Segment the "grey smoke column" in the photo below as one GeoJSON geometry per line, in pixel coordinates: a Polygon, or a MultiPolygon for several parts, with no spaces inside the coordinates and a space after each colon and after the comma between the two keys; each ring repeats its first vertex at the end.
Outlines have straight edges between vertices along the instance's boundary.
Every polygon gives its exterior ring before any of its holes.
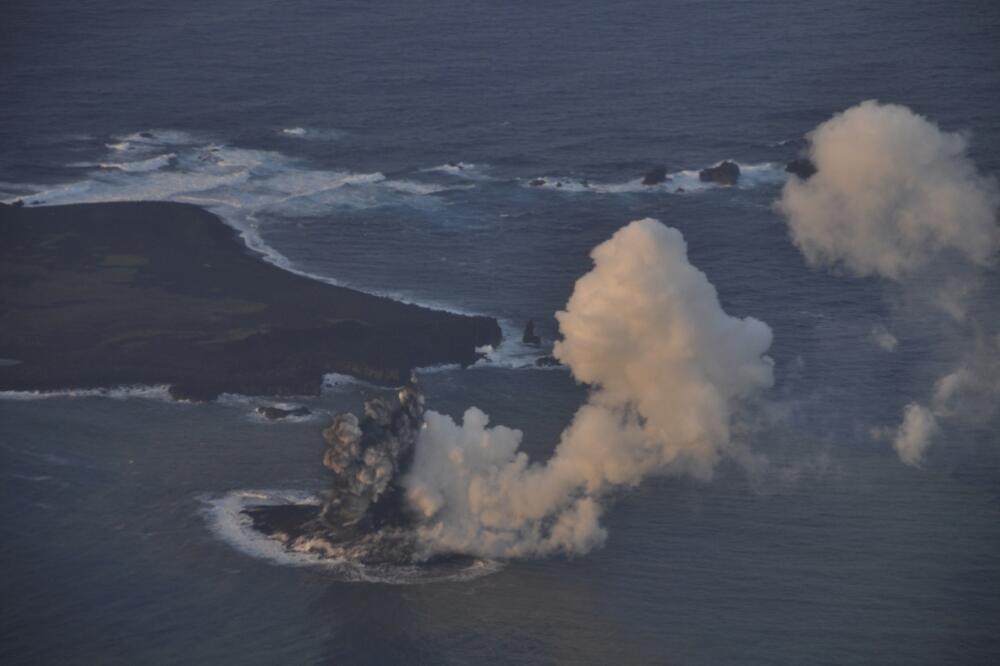
{"type": "Polygon", "coordinates": [[[413,457],[413,450],[424,419],[424,399],[418,388],[416,377],[411,375],[410,382],[399,391],[397,405],[379,397],[366,401],[361,419],[350,413],[338,414],[323,434],[328,447],[322,463],[334,473],[334,483],[319,518],[331,527],[340,528],[354,525],[367,518],[375,529],[385,524],[401,524],[407,522],[402,494],[395,482],[406,471],[413,457]]]}

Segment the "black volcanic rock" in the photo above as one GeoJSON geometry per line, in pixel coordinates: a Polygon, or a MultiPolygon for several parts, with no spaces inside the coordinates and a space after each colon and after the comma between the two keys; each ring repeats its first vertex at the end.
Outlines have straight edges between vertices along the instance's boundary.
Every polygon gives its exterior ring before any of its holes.
{"type": "Polygon", "coordinates": [[[301,416],[307,416],[312,413],[308,408],[302,407],[296,407],[288,409],[272,406],[261,405],[255,408],[256,413],[269,420],[280,420],[288,417],[301,416]]]}
{"type": "Polygon", "coordinates": [[[805,180],[809,178],[817,172],[815,165],[810,159],[802,157],[791,161],[786,164],[785,171],[805,180]]]}
{"type": "Polygon", "coordinates": [[[542,178],[535,178],[529,181],[529,185],[532,187],[540,187],[545,185],[546,181],[542,178]]]}
{"type": "Polygon", "coordinates": [[[522,342],[526,344],[537,345],[541,344],[541,338],[534,331],[534,325],[533,320],[528,320],[522,336],[522,342]]]}
{"type": "Polygon", "coordinates": [[[140,384],[168,384],[174,398],[208,402],[224,392],[252,395],[315,395],[325,373],[343,373],[382,385],[402,386],[414,367],[451,363],[470,365],[478,360],[475,347],[500,344],[501,332],[495,319],[460,315],[406,304],[313,280],[278,268],[248,250],[235,231],[215,216],[193,205],[161,202],[124,202],[38,207],[0,206],[0,358],[19,359],[21,364],[0,366],[0,390],[48,390],[140,384]]]}
{"type": "Polygon", "coordinates": [[[648,171],[644,176],[642,181],[642,185],[647,186],[652,186],[660,184],[668,180],[667,174],[667,170],[665,166],[659,165],[648,171]]]}
{"type": "Polygon", "coordinates": [[[535,365],[538,367],[552,367],[561,365],[559,361],[553,356],[547,355],[539,358],[535,360],[535,365]]]}
{"type": "Polygon", "coordinates": [[[254,530],[279,542],[288,550],[326,558],[372,564],[404,564],[413,563],[416,553],[412,530],[413,516],[408,507],[401,481],[412,463],[416,441],[423,424],[424,402],[415,378],[398,392],[397,400],[376,398],[365,401],[363,415],[338,414],[322,434],[327,445],[322,464],[332,473],[331,486],[321,494],[321,503],[254,505],[243,510],[254,530]]]}
{"type": "Polygon", "coordinates": [[[740,175],[740,170],[738,165],[731,161],[723,161],[717,165],[704,169],[699,172],[699,179],[703,182],[710,182],[726,186],[730,186],[734,185],[738,182],[740,175]]]}

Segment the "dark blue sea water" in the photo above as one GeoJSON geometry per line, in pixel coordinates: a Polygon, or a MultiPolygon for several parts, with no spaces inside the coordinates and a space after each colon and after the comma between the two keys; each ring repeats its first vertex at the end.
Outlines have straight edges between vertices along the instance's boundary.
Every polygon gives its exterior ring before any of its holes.
{"type": "MultiPolygon", "coordinates": [[[[214,405],[173,404],[155,392],[0,400],[0,619],[0,659],[5,663],[338,663],[991,664],[1000,659],[1000,445],[997,420],[946,427],[922,469],[905,466],[871,428],[895,425],[906,402],[927,399],[934,380],[952,366],[962,336],[953,323],[928,317],[887,282],[832,274],[808,268],[772,205],[805,131],[865,98],[904,104],[950,130],[970,133],[970,153],[981,172],[1000,176],[1000,10],[992,2],[432,2],[78,2],[13,0],[0,9],[0,199],[47,203],[164,198],[201,203],[244,232],[249,244],[284,266],[365,290],[500,318],[511,333],[531,317],[548,340],[576,279],[589,268],[588,250],[631,220],[651,216],[679,229],[731,315],[759,317],[773,327],[776,384],[758,426],[741,436],[772,463],[760,476],[724,464],[711,483],[663,477],[612,498],[606,546],[584,557],[508,562],[485,575],[420,584],[419,571],[378,575],[285,565],[232,548],[206,517],[213,499],[237,489],[318,489],[326,483],[319,432],[333,411],[357,408],[376,389],[347,382],[306,401],[320,416],[300,422],[266,425],[250,417],[252,403],[234,396],[214,405]],[[724,159],[740,162],[745,175],[736,188],[701,186],[693,172],[724,159]],[[869,340],[874,324],[888,325],[900,340],[890,355],[869,340]],[[637,181],[659,163],[675,176],[669,185],[645,189],[637,181]]],[[[585,393],[565,371],[518,368],[532,358],[509,344],[476,370],[424,373],[429,406],[456,416],[473,403],[499,423],[522,428],[531,457],[544,460],[585,393]]],[[[995,332],[1000,321],[1000,276],[986,270],[973,310],[995,332]]]]}

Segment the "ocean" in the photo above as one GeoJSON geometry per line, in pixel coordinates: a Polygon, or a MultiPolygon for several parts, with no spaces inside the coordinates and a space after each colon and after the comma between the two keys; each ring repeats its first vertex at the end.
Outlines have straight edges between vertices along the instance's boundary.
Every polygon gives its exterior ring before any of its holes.
{"type": "MultiPolygon", "coordinates": [[[[1000,9],[990,2],[547,2],[273,2],[14,2],[0,10],[0,200],[36,205],[117,200],[171,200],[201,204],[235,227],[262,259],[330,282],[433,307],[498,317],[509,340],[472,369],[432,368],[419,372],[429,408],[457,417],[474,404],[498,423],[521,429],[531,460],[547,459],[587,393],[566,369],[533,366],[559,333],[555,316],[592,263],[588,252],[630,221],[651,216],[683,232],[692,264],[708,275],[727,314],[764,320],[773,330],[774,383],[738,438],[768,462],[758,470],[723,461],[711,480],[658,475],[606,498],[607,543],[585,555],[486,561],[458,571],[311,565],[227,531],[227,497],[316,491],[328,483],[320,432],[332,415],[389,391],[335,376],[318,397],[225,397],[213,404],[174,403],[162,387],[1,395],[0,660],[9,664],[260,663],[991,664],[1000,658],[1000,423],[996,415],[945,425],[922,467],[907,466],[873,430],[897,425],[905,404],[926,400],[966,339],[955,322],[927,316],[919,298],[892,281],[811,267],[790,239],[788,225],[774,206],[806,133],[838,112],[870,99],[900,104],[969,139],[969,156],[983,175],[1000,175],[1000,9]],[[252,414],[262,401],[305,404],[314,416],[270,424],[252,414]],[[735,188],[701,183],[696,172],[724,160],[737,161],[743,173],[735,188]],[[529,319],[548,345],[539,351],[517,341],[529,319]],[[872,338],[878,325],[891,330],[899,346],[890,354],[872,338]],[[643,174],[665,165],[670,181],[643,187],[643,174]]],[[[969,309],[987,332],[1000,329],[1000,273],[983,269],[969,309]]]]}

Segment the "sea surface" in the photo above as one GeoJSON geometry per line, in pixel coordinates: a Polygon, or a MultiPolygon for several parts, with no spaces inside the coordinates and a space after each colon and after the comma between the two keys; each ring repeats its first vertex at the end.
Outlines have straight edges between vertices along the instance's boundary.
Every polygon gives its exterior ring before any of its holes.
{"type": "MultiPolygon", "coordinates": [[[[1000,6],[991,2],[527,2],[108,1],[14,0],[0,8],[0,199],[37,205],[90,201],[165,199],[198,203],[223,216],[265,260],[329,281],[436,307],[496,316],[514,338],[529,318],[550,345],[558,311],[590,264],[589,250],[626,223],[649,215],[683,231],[693,263],[715,284],[727,313],[760,318],[774,330],[775,386],[740,438],[770,462],[755,474],[724,463],[710,482],[660,477],[609,498],[607,544],[583,557],[486,563],[478,570],[436,577],[415,570],[301,566],[226,534],[219,521],[230,493],[312,492],[327,484],[320,431],[335,411],[356,410],[377,388],[333,377],[319,397],[273,399],[310,406],[314,417],[270,424],[253,417],[253,406],[274,401],[231,396],[211,405],[172,403],[162,387],[0,396],[0,663],[368,664],[515,663],[540,664],[996,664],[1000,658],[1000,437],[997,419],[946,426],[920,469],[904,465],[872,429],[896,425],[906,402],[927,400],[934,380],[953,366],[962,334],[883,280],[854,278],[808,267],[772,206],[806,131],[866,98],[899,103],[970,139],[970,155],[982,173],[1000,176],[1000,6]],[[744,168],[738,187],[699,184],[696,171],[726,158],[744,168]],[[663,186],[643,187],[642,174],[661,163],[673,177],[663,186]],[[876,324],[890,329],[900,342],[890,354],[872,340],[876,324]]],[[[544,461],[586,393],[565,370],[531,368],[538,353],[510,340],[471,370],[433,369],[421,373],[429,407],[458,417],[471,404],[525,433],[525,449],[544,461]]],[[[971,309],[989,331],[1000,326],[1000,275],[986,270],[971,309]]]]}

